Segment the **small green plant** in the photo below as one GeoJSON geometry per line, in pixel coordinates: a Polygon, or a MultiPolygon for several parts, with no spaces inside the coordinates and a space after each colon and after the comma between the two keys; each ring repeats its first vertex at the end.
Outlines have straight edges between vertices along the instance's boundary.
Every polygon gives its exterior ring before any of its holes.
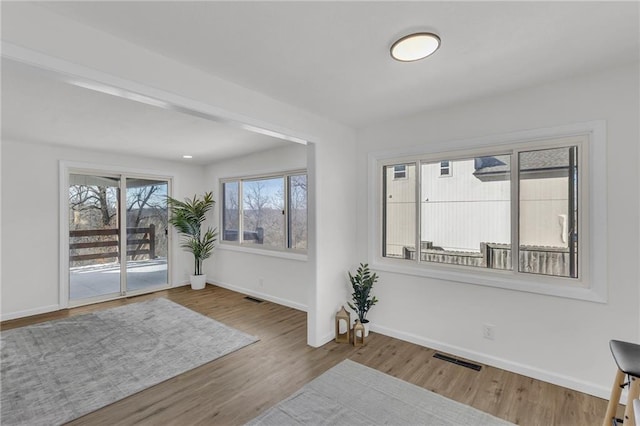
{"type": "Polygon", "coordinates": [[[355,274],[348,273],[353,291],[352,295],[353,303],[348,302],[349,307],[356,312],[361,323],[367,323],[366,315],[370,308],[378,302],[378,300],[375,296],[371,296],[370,293],[374,283],[377,282],[378,278],[377,274],[370,271],[368,265],[361,263],[355,274]]]}
{"type": "Polygon", "coordinates": [[[212,191],[204,194],[203,199],[198,199],[196,195],[192,199],[186,198],[184,202],[167,196],[167,202],[171,212],[171,217],[168,222],[175,227],[178,232],[182,236],[181,247],[194,255],[194,275],[202,275],[202,262],[211,256],[217,239],[217,230],[210,227],[202,234],[202,225],[206,219],[206,213],[211,210],[215,202],[213,199],[212,191]]]}

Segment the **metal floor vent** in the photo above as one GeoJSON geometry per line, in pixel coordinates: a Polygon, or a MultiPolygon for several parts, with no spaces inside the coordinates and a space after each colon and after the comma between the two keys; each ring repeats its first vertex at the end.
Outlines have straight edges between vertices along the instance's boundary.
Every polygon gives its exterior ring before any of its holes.
{"type": "Polygon", "coordinates": [[[462,360],[446,355],[440,353],[436,353],[432,356],[435,358],[456,364],[476,371],[480,371],[482,367],[480,365],[466,361],[462,360]]]}
{"type": "Polygon", "coordinates": [[[245,296],[244,299],[257,303],[261,303],[264,301],[253,297],[247,296],[245,296]]]}

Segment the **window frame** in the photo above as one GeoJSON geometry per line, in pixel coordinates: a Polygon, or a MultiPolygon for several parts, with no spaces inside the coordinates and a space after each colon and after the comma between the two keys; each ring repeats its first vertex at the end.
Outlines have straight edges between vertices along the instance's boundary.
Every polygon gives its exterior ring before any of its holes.
{"type": "MultiPolygon", "coordinates": [[[[603,120],[585,123],[517,132],[501,135],[419,146],[408,149],[369,153],[369,160],[369,254],[369,263],[378,270],[445,280],[604,303],[607,299],[606,262],[597,259],[606,259],[606,124],[603,120]],[[383,166],[415,163],[417,172],[416,182],[420,182],[420,166],[423,162],[452,161],[478,156],[507,154],[512,155],[511,176],[511,242],[513,249],[512,258],[517,259],[519,248],[517,244],[519,191],[519,152],[566,146],[579,145],[579,187],[579,247],[578,278],[560,277],[519,272],[515,262],[513,270],[499,270],[419,261],[419,255],[416,260],[396,259],[383,257],[383,166]]],[[[416,247],[418,247],[421,233],[420,205],[416,202],[416,247]]],[[[417,200],[420,199],[420,185],[416,184],[417,200]]]]}
{"type": "MultiPolygon", "coordinates": [[[[174,196],[174,191],[176,179],[173,173],[162,173],[155,170],[136,168],[77,161],[59,160],[58,164],[59,210],[59,218],[58,229],[62,238],[59,238],[59,288],[58,292],[60,308],[76,307],[109,300],[113,300],[140,295],[174,287],[173,272],[176,266],[176,256],[177,250],[174,250],[174,238],[172,232],[167,233],[167,281],[166,285],[154,287],[149,290],[129,291],[124,295],[116,294],[109,298],[95,298],[70,300],[69,275],[69,198],[68,193],[71,174],[81,174],[117,177],[126,183],[126,179],[133,178],[167,181],[167,195],[174,196]]],[[[126,231],[125,227],[120,227],[121,231],[119,237],[122,245],[120,247],[122,253],[126,239],[126,231]]],[[[126,205],[121,203],[120,208],[122,217],[126,214],[126,205]]],[[[127,189],[121,182],[120,189],[127,189]]]]}
{"type": "MultiPolygon", "coordinates": [[[[223,178],[219,179],[220,194],[222,195],[222,201],[219,206],[218,213],[221,233],[218,248],[226,250],[250,253],[297,260],[307,260],[308,244],[306,249],[302,249],[290,248],[290,199],[290,187],[291,177],[304,175],[308,177],[308,173],[306,169],[298,169],[279,172],[257,174],[223,178]],[[284,185],[283,201],[284,231],[283,248],[243,244],[243,183],[247,181],[252,181],[270,179],[274,179],[279,178],[283,179],[284,185]],[[224,184],[233,182],[238,182],[238,239],[235,241],[224,240],[224,229],[225,197],[224,184]]],[[[307,212],[307,236],[308,234],[308,210],[307,212]]]]}

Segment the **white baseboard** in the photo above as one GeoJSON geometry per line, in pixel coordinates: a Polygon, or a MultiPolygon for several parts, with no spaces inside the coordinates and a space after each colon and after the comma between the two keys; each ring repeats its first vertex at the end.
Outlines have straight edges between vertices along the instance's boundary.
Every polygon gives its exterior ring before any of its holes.
{"type": "Polygon", "coordinates": [[[327,343],[334,340],[335,339],[335,335],[334,333],[330,333],[326,335],[319,339],[320,344],[317,346],[313,346],[316,347],[320,347],[327,343]]]}
{"type": "MultiPolygon", "coordinates": [[[[564,387],[575,390],[608,400],[610,396],[610,388],[544,370],[534,367],[455,346],[429,339],[409,333],[404,332],[377,325],[371,323],[370,327],[372,331],[422,346],[441,351],[484,364],[564,387]]],[[[620,401],[626,402],[626,397],[625,395],[620,401]]]]}
{"type": "Polygon", "coordinates": [[[56,311],[61,309],[60,305],[56,304],[57,305],[51,305],[20,311],[9,313],[4,313],[0,316],[0,320],[3,321],[11,320],[31,316],[56,311]]]}
{"type": "MultiPolygon", "coordinates": [[[[52,305],[35,308],[16,312],[8,313],[0,315],[0,321],[4,321],[16,319],[56,311],[67,308],[59,304],[55,304],[57,305],[52,305]]],[[[190,285],[189,281],[184,281],[186,282],[179,283],[172,286],[172,288],[186,285],[190,285]]],[[[97,303],[96,301],[91,303],[97,303]]]]}
{"type": "Polygon", "coordinates": [[[307,313],[307,306],[296,302],[285,299],[280,298],[269,294],[263,293],[250,289],[218,281],[212,282],[214,283],[209,282],[207,283],[234,291],[240,293],[248,295],[256,298],[268,301],[302,311],[307,313]]]}
{"type": "MultiPolygon", "coordinates": [[[[207,283],[212,284],[234,291],[252,296],[258,298],[306,312],[307,310],[307,306],[296,302],[280,298],[264,293],[258,292],[248,289],[230,284],[217,282],[213,283],[207,283]]],[[[61,305],[57,304],[20,311],[8,313],[3,313],[0,316],[0,321],[4,321],[26,317],[61,310],[61,305]]],[[[174,284],[172,288],[191,285],[189,281],[185,281],[183,282],[174,284]]]]}

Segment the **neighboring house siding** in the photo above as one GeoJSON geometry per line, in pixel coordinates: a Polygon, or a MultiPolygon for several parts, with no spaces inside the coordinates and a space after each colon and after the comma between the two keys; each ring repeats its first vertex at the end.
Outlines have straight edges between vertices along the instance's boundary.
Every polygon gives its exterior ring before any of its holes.
{"type": "Polygon", "coordinates": [[[480,252],[480,242],[510,243],[510,186],[508,181],[493,181],[483,182],[474,176],[474,159],[451,161],[452,176],[440,177],[440,163],[422,164],[421,216],[422,230],[421,241],[432,241],[435,246],[448,250],[480,252]],[[443,222],[449,226],[440,226],[443,222]]]}
{"type": "Polygon", "coordinates": [[[404,257],[403,249],[407,246],[415,246],[416,231],[415,226],[416,207],[415,206],[416,182],[416,171],[415,166],[411,165],[406,166],[407,177],[403,179],[394,179],[394,168],[389,166],[386,170],[386,180],[387,184],[386,203],[386,213],[387,217],[386,224],[386,253],[388,257],[404,257]]]}
{"type": "MultiPolygon", "coordinates": [[[[511,225],[510,204],[510,187],[508,172],[489,178],[478,177],[474,159],[451,161],[451,176],[440,176],[440,162],[421,165],[422,182],[421,195],[421,242],[432,242],[434,247],[455,251],[480,252],[482,243],[510,244],[511,225]]],[[[567,247],[568,181],[565,171],[556,170],[552,173],[524,171],[520,183],[520,219],[521,225],[520,246],[567,247]]],[[[388,257],[403,257],[403,247],[415,248],[415,166],[407,166],[407,179],[393,179],[393,167],[387,168],[387,194],[386,247],[388,257]]]]}
{"type": "Polygon", "coordinates": [[[520,180],[520,211],[521,223],[526,224],[520,228],[520,245],[537,246],[568,247],[567,240],[567,225],[569,186],[567,177],[551,177],[549,178],[526,179],[520,180]]]}

